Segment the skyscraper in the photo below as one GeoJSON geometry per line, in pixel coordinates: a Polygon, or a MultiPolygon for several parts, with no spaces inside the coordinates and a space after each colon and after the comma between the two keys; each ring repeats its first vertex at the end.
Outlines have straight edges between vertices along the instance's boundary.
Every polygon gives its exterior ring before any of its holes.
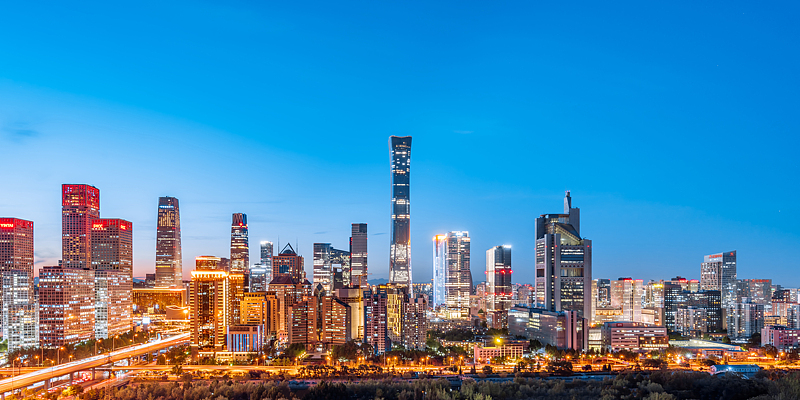
{"type": "Polygon", "coordinates": [[[620,309],[622,313],[622,321],[642,322],[642,305],[644,301],[645,292],[642,280],[635,280],[631,278],[620,278],[619,280],[611,281],[611,306],[620,309]]]}
{"type": "Polygon", "coordinates": [[[273,267],[272,274],[274,280],[280,276],[287,275],[298,280],[305,280],[304,261],[303,257],[298,255],[290,244],[287,243],[283,250],[277,255],[273,256],[272,267],[273,267]]]}
{"type": "Polygon", "coordinates": [[[447,235],[436,235],[433,239],[433,292],[432,307],[435,308],[445,304],[445,284],[447,272],[446,253],[447,235]]]}
{"type": "Polygon", "coordinates": [[[2,314],[2,326],[3,338],[7,340],[8,352],[13,352],[28,347],[39,347],[39,323],[38,308],[34,300],[33,278],[23,270],[5,270],[0,273],[3,303],[2,314]]]}
{"type": "MultiPolygon", "coordinates": [[[[0,273],[7,271],[22,271],[26,273],[32,290],[34,275],[33,269],[34,259],[34,239],[33,222],[15,218],[0,218],[0,273]]],[[[2,296],[0,296],[0,310],[2,310],[2,296]]]]}
{"type": "Polygon", "coordinates": [[[368,263],[367,228],[367,223],[352,223],[350,243],[350,285],[357,285],[361,287],[367,285],[368,263]]]}
{"type": "Polygon", "coordinates": [[[191,282],[189,290],[189,298],[190,314],[192,318],[192,346],[201,350],[208,349],[219,351],[225,349],[227,328],[232,323],[232,312],[229,299],[228,272],[218,269],[220,258],[211,256],[201,256],[196,258],[196,268],[191,274],[191,282]]]}
{"type": "Polygon", "coordinates": [[[720,290],[722,299],[722,308],[728,308],[735,307],[737,302],[737,271],[736,250],[727,252],[708,255],[704,256],[704,261],[701,265],[701,271],[700,290],[720,290]]]}
{"type": "Polygon", "coordinates": [[[54,348],[68,344],[72,344],[92,339],[95,326],[95,284],[94,273],[91,269],[67,267],[63,266],[45,266],[40,270],[39,279],[40,325],[40,337],[43,347],[54,348]]]}
{"type": "Polygon", "coordinates": [[[590,240],[580,237],[580,209],[571,207],[571,194],[567,190],[564,201],[564,214],[544,214],[536,219],[536,242],[535,247],[536,289],[537,305],[551,311],[579,311],[581,318],[591,318],[592,249],[590,240]]]}
{"type": "Polygon", "coordinates": [[[62,189],[62,266],[89,269],[91,264],[91,247],[90,240],[92,223],[93,219],[99,218],[99,189],[93,186],[82,184],[63,184],[62,189]]]}
{"type": "Polygon", "coordinates": [[[94,327],[95,337],[104,339],[120,333],[126,332],[132,328],[132,301],[131,297],[132,285],[133,253],[133,227],[131,222],[120,219],[94,219],[92,223],[91,238],[91,265],[94,272],[95,289],[94,304],[95,312],[94,327]]]}
{"type": "MultiPolygon", "coordinates": [[[[445,295],[446,317],[454,319],[468,319],[470,308],[469,299],[472,289],[472,277],[470,269],[470,239],[467,231],[454,231],[447,233],[445,241],[445,295]]],[[[510,296],[510,284],[508,292],[510,296]]]]}
{"type": "Polygon", "coordinates": [[[273,246],[273,242],[269,241],[261,241],[260,245],[261,265],[266,271],[266,275],[265,279],[267,284],[272,281],[272,268],[273,246]]]}
{"type": "Polygon", "coordinates": [[[338,289],[344,286],[349,286],[351,271],[350,264],[351,260],[350,253],[346,251],[333,248],[330,243],[314,243],[313,247],[314,251],[313,268],[313,281],[314,285],[321,284],[327,295],[333,294],[333,290],[338,289]],[[337,264],[340,267],[334,271],[337,264]],[[339,282],[336,278],[338,274],[339,282]]]}
{"type": "Polygon", "coordinates": [[[392,220],[390,250],[390,260],[389,264],[390,270],[390,282],[405,285],[412,291],[411,247],[410,242],[410,164],[411,136],[402,137],[392,136],[390,140],[391,152],[392,190],[392,220]]]}
{"type": "Polygon", "coordinates": [[[2,324],[3,338],[7,340],[9,352],[32,346],[39,346],[38,308],[34,301],[33,273],[34,251],[34,241],[33,222],[15,218],[0,218],[0,284],[2,284],[2,296],[0,296],[0,312],[2,312],[2,324]]]}
{"type": "Polygon", "coordinates": [[[181,236],[179,202],[177,198],[171,197],[159,197],[157,221],[156,264],[156,287],[163,287],[182,286],[182,269],[181,236]]]}
{"type": "Polygon", "coordinates": [[[249,250],[248,227],[246,214],[240,213],[234,213],[232,217],[231,236],[230,269],[230,273],[243,274],[249,269],[249,250]]]}
{"type": "Polygon", "coordinates": [[[505,245],[492,247],[486,253],[486,265],[487,301],[488,313],[492,318],[492,327],[498,329],[507,328],[507,314],[511,306],[512,291],[511,246],[505,245]]]}

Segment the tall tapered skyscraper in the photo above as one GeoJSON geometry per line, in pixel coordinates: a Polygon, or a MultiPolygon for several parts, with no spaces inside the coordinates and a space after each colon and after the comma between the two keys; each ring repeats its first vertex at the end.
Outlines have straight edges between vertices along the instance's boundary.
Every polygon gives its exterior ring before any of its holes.
{"type": "Polygon", "coordinates": [[[173,197],[160,197],[158,207],[157,230],[156,257],[156,286],[163,287],[178,286],[182,284],[182,270],[181,237],[179,203],[178,199],[173,197]]]}
{"type": "Polygon", "coordinates": [[[390,139],[391,153],[392,191],[392,219],[390,253],[390,282],[408,286],[409,293],[412,289],[412,279],[410,235],[410,166],[411,136],[399,137],[392,135],[390,139]]]}
{"type": "Polygon", "coordinates": [[[234,213],[232,217],[231,238],[231,245],[230,268],[231,273],[240,274],[244,274],[249,268],[249,250],[248,227],[246,214],[240,213],[234,213]]]}

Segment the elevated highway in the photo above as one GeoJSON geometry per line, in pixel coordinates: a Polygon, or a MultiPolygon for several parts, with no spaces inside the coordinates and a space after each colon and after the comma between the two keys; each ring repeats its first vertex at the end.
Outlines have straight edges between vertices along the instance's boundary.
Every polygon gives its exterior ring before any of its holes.
{"type": "Polygon", "coordinates": [[[4,394],[11,391],[27,387],[42,381],[46,382],[53,378],[88,370],[136,356],[189,342],[190,333],[183,333],[167,338],[128,347],[104,354],[51,367],[43,368],[6,379],[0,380],[0,393],[4,394]]]}

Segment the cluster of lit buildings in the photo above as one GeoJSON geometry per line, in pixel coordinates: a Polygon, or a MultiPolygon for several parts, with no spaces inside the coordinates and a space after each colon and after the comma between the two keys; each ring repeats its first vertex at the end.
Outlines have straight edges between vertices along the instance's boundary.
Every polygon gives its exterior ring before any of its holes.
{"type": "MultiPolygon", "coordinates": [[[[507,328],[511,333],[564,349],[651,351],[667,347],[669,333],[694,338],[745,340],[760,332],[763,342],[784,349],[798,346],[800,331],[800,294],[797,289],[784,289],[765,279],[737,279],[736,251],[706,255],[701,265],[700,280],[681,278],[646,282],[634,278],[592,279],[592,241],[581,235],[580,209],[572,206],[571,194],[566,191],[563,214],[542,214],[535,222],[534,283],[512,284],[511,245],[499,245],[485,251],[485,281],[473,283],[469,231],[453,231],[433,237],[433,280],[429,283],[412,283],[410,220],[410,169],[411,137],[390,137],[392,183],[389,282],[380,286],[368,284],[367,223],[352,223],[348,250],[338,249],[327,243],[314,243],[311,281],[306,276],[303,257],[288,243],[275,255],[273,242],[261,241],[259,262],[251,264],[247,216],[243,213],[232,214],[229,257],[198,256],[189,281],[183,281],[179,201],[173,197],[161,197],[158,202],[155,271],[141,283],[133,284],[133,224],[125,219],[100,217],[99,189],[90,185],[68,184],[62,185],[62,258],[57,265],[40,269],[38,291],[34,287],[33,222],[15,218],[0,218],[0,303],[3,338],[8,339],[9,351],[31,346],[57,347],[96,338],[103,339],[131,330],[135,324],[159,323],[190,330],[193,356],[236,359],[260,351],[266,343],[303,344],[309,352],[324,352],[351,340],[368,343],[378,355],[397,345],[424,350],[427,329],[476,328],[507,328]]],[[[484,348],[483,356],[518,354],[520,348],[484,348]]]]}

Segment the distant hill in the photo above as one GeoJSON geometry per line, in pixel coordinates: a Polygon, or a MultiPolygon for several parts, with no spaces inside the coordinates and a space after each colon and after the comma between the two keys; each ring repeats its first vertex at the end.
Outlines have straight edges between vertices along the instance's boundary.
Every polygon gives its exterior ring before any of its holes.
{"type": "Polygon", "coordinates": [[[377,278],[375,279],[369,279],[368,282],[371,285],[378,285],[385,284],[389,283],[389,280],[386,278],[377,278]]]}

